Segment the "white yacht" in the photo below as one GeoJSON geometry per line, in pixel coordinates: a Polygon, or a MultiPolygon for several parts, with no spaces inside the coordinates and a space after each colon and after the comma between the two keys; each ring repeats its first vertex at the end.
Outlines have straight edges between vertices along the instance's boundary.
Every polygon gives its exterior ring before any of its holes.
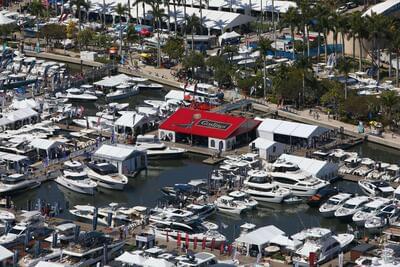
{"type": "Polygon", "coordinates": [[[86,171],[84,169],[83,164],[77,161],[66,161],[64,165],[63,175],[59,176],[54,180],[59,184],[67,188],[72,191],[79,193],[93,195],[95,191],[97,186],[96,182],[92,181],[88,176],[86,171]]]}
{"type": "Polygon", "coordinates": [[[86,169],[88,177],[97,183],[98,186],[110,189],[123,190],[125,185],[128,183],[128,178],[124,175],[118,173],[118,169],[111,163],[101,163],[91,162],[87,164],[88,169],[86,169]]]}
{"type": "Polygon", "coordinates": [[[279,172],[276,171],[268,173],[272,179],[274,183],[284,188],[289,189],[294,196],[299,196],[306,197],[311,196],[317,193],[317,191],[329,185],[329,182],[320,179],[307,173],[299,171],[300,172],[279,172]]]}
{"type": "Polygon", "coordinates": [[[210,84],[200,83],[196,83],[198,84],[186,85],[188,86],[182,85],[181,87],[183,90],[191,93],[208,97],[215,97],[217,96],[216,91],[217,93],[217,88],[214,86],[210,84]]]}
{"type": "Polygon", "coordinates": [[[111,132],[111,131],[113,127],[113,122],[107,119],[102,117],[92,116],[87,116],[81,119],[72,119],[73,123],[83,128],[87,128],[92,129],[99,131],[107,131],[111,132]]]}
{"type": "Polygon", "coordinates": [[[250,209],[255,209],[258,204],[258,202],[254,199],[250,197],[249,196],[249,195],[242,191],[237,191],[237,190],[229,193],[228,196],[233,198],[236,203],[244,204],[246,206],[250,209]]]}
{"type": "Polygon", "coordinates": [[[145,90],[149,89],[154,90],[159,90],[163,89],[163,85],[162,84],[146,81],[144,82],[138,82],[137,84],[137,88],[138,86],[139,90],[145,90]]]}
{"type": "Polygon", "coordinates": [[[216,209],[216,206],[212,203],[207,203],[205,204],[190,204],[185,207],[185,209],[191,212],[195,215],[199,217],[201,219],[205,219],[215,213],[216,209]]]}
{"type": "Polygon", "coordinates": [[[380,210],[375,216],[370,218],[366,220],[364,226],[367,231],[371,233],[378,233],[386,226],[390,224],[394,224],[397,221],[400,216],[400,210],[397,204],[389,204],[380,210]]]}
{"type": "Polygon", "coordinates": [[[358,181],[358,184],[363,193],[369,196],[376,196],[389,197],[393,196],[393,194],[395,190],[391,185],[386,182],[382,181],[378,181],[374,180],[365,179],[363,180],[358,181]]]}
{"type": "Polygon", "coordinates": [[[182,222],[176,221],[161,220],[153,223],[149,226],[153,229],[148,233],[155,234],[156,238],[160,238],[166,240],[167,236],[172,242],[176,242],[179,238],[184,241],[187,238],[190,244],[193,244],[195,239],[200,243],[204,238],[207,247],[209,247],[214,243],[214,247],[219,247],[222,242],[223,244],[226,240],[226,237],[215,230],[210,230],[204,225],[199,221],[182,222]]]}
{"type": "Polygon", "coordinates": [[[225,213],[236,214],[240,214],[246,210],[250,209],[249,208],[246,204],[241,201],[237,202],[238,201],[235,201],[233,197],[227,196],[225,196],[225,195],[218,198],[213,202],[216,206],[218,211],[225,213]]]}
{"type": "MultiPolygon", "coordinates": [[[[57,243],[69,242],[70,240],[74,239],[77,225],[75,223],[69,222],[64,222],[55,226],[54,229],[57,234],[57,243]]],[[[44,240],[50,243],[54,242],[53,241],[53,235],[51,235],[45,239],[44,240]]]]}
{"type": "Polygon", "coordinates": [[[136,141],[136,146],[141,148],[145,148],[148,158],[169,158],[167,159],[182,157],[186,151],[185,149],[181,148],[173,147],[169,147],[167,146],[163,143],[154,135],[138,135],[136,141]]]}
{"type": "Polygon", "coordinates": [[[347,200],[351,198],[352,195],[348,193],[340,193],[338,194],[333,196],[328,199],[325,203],[320,206],[319,211],[323,217],[333,217],[336,210],[340,208],[347,200]]]}
{"type": "Polygon", "coordinates": [[[104,252],[107,251],[107,259],[111,261],[117,256],[121,254],[121,250],[122,250],[125,244],[125,240],[114,239],[109,236],[99,232],[88,232],[80,238],[79,242],[71,246],[67,246],[62,250],[62,254],[60,258],[60,262],[66,266],[77,266],[75,267],[94,266],[100,262],[104,259],[104,252]]]}
{"type": "Polygon", "coordinates": [[[353,171],[353,175],[355,175],[363,177],[367,176],[368,174],[374,170],[375,166],[375,161],[374,161],[369,158],[362,158],[360,164],[361,166],[356,169],[353,171]]]}
{"type": "Polygon", "coordinates": [[[252,170],[247,173],[249,177],[244,183],[245,187],[244,192],[254,199],[261,202],[280,203],[286,198],[290,196],[291,194],[290,190],[279,186],[272,182],[268,175],[265,171],[252,170]]]}
{"type": "Polygon", "coordinates": [[[41,182],[33,179],[27,179],[24,174],[10,174],[12,175],[4,176],[0,181],[0,194],[2,195],[6,195],[13,194],[31,189],[40,186],[41,182]]]}
{"type": "Polygon", "coordinates": [[[308,262],[308,258],[311,252],[316,253],[316,262],[318,265],[336,257],[340,252],[354,240],[354,235],[349,234],[345,234],[333,235],[330,229],[316,227],[316,228],[307,229],[300,232],[290,237],[295,240],[303,241],[304,243],[300,248],[295,251],[296,255],[293,260],[295,265],[302,266],[309,266],[308,262]]]}
{"type": "Polygon", "coordinates": [[[116,90],[107,94],[106,95],[106,100],[108,101],[112,101],[120,99],[128,98],[139,93],[139,89],[137,85],[129,84],[121,84],[116,87],[116,90]]]}
{"type": "Polygon", "coordinates": [[[367,203],[360,211],[358,211],[353,215],[352,220],[359,226],[364,226],[366,220],[370,218],[375,216],[379,211],[391,201],[390,199],[382,198],[376,198],[371,202],[367,203]]]}
{"type": "Polygon", "coordinates": [[[93,94],[85,93],[85,91],[79,88],[71,88],[66,90],[67,93],[65,94],[56,93],[56,97],[61,98],[67,98],[68,100],[75,101],[95,101],[99,98],[93,94]]]}
{"type": "Polygon", "coordinates": [[[391,164],[386,170],[385,173],[381,177],[382,180],[387,181],[394,181],[398,182],[397,180],[400,176],[400,168],[399,166],[395,164],[391,164]]]}
{"type": "Polygon", "coordinates": [[[340,167],[338,171],[340,175],[347,174],[352,174],[354,170],[355,170],[358,168],[361,161],[361,157],[360,159],[356,154],[349,157],[344,160],[344,165],[340,167]]]}
{"type": "Polygon", "coordinates": [[[337,209],[334,214],[335,217],[342,220],[348,220],[352,218],[355,213],[363,208],[365,204],[369,203],[371,201],[369,197],[365,196],[357,196],[346,201],[343,205],[343,206],[337,209]]]}
{"type": "MultiPolygon", "coordinates": [[[[76,205],[71,209],[68,211],[73,215],[82,219],[85,219],[91,221],[93,220],[95,213],[95,208],[94,206],[86,205],[76,205]]],[[[98,223],[105,225],[107,225],[107,218],[102,215],[98,213],[97,218],[98,223]]]]}
{"type": "Polygon", "coordinates": [[[366,178],[369,179],[375,179],[375,180],[379,179],[384,175],[386,174],[386,169],[391,165],[388,163],[381,162],[376,164],[376,168],[368,174],[366,178]]]}

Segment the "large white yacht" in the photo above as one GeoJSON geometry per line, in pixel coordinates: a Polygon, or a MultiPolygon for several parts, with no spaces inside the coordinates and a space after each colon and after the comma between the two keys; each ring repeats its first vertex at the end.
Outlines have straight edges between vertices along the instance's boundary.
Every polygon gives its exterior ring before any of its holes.
{"type": "Polygon", "coordinates": [[[92,181],[88,176],[86,171],[84,169],[83,164],[77,161],[66,161],[64,165],[63,175],[59,176],[55,180],[58,184],[67,188],[72,191],[79,193],[93,195],[95,191],[97,186],[96,182],[92,181]]]}
{"type": "Polygon", "coordinates": [[[382,198],[376,198],[371,202],[366,204],[362,210],[358,211],[353,215],[352,220],[359,226],[364,226],[366,220],[373,217],[385,206],[391,201],[390,199],[382,198]]]}
{"type": "Polygon", "coordinates": [[[169,147],[167,146],[163,143],[154,135],[138,135],[136,141],[136,146],[147,149],[146,150],[146,151],[148,158],[175,158],[183,156],[183,155],[186,151],[185,149],[181,148],[173,147],[169,147]]]}
{"type": "Polygon", "coordinates": [[[118,173],[118,169],[111,163],[102,163],[92,162],[87,164],[87,168],[86,170],[89,178],[96,182],[99,187],[103,187],[105,188],[119,190],[123,190],[124,186],[128,183],[128,178],[124,175],[118,173]]]}
{"type": "Polygon", "coordinates": [[[365,196],[357,196],[346,201],[343,205],[343,206],[336,210],[334,214],[335,217],[342,220],[348,220],[352,218],[355,213],[363,208],[365,204],[369,203],[371,200],[369,197],[365,196]]]}
{"type": "Polygon", "coordinates": [[[252,170],[248,172],[249,178],[244,182],[245,188],[243,191],[253,198],[258,201],[265,202],[276,203],[280,203],[286,198],[290,196],[291,194],[290,190],[279,186],[271,181],[271,178],[268,177],[268,172],[256,170],[252,170]]]}
{"type": "Polygon", "coordinates": [[[27,179],[24,174],[12,174],[2,178],[0,182],[0,194],[5,195],[13,194],[16,193],[24,191],[40,186],[41,182],[33,179],[27,179]]]}
{"type": "Polygon", "coordinates": [[[71,88],[66,90],[67,93],[65,94],[61,94],[57,93],[56,96],[56,97],[61,98],[67,98],[68,100],[77,101],[95,101],[99,98],[98,97],[92,94],[86,93],[82,89],[78,88],[71,88]]]}
{"type": "Polygon", "coordinates": [[[290,237],[295,240],[303,241],[305,243],[300,248],[295,251],[296,255],[293,260],[295,265],[302,266],[309,266],[308,258],[311,252],[316,253],[316,264],[321,264],[335,257],[347,246],[354,240],[354,235],[349,234],[345,234],[333,235],[330,229],[316,227],[316,228],[307,229],[300,232],[290,237]]]}
{"type": "Polygon", "coordinates": [[[352,195],[348,193],[340,193],[338,194],[333,196],[328,199],[325,203],[320,206],[319,211],[323,217],[333,217],[336,210],[340,208],[347,200],[351,198],[352,195]]]}

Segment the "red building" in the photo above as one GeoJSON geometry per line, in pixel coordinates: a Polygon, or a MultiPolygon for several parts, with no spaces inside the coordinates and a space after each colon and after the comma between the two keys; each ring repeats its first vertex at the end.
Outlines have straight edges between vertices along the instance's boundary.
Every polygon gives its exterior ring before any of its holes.
{"type": "Polygon", "coordinates": [[[207,147],[213,149],[224,151],[233,149],[238,146],[243,145],[248,143],[256,137],[256,129],[260,122],[256,120],[205,111],[185,108],[180,108],[160,125],[159,130],[159,136],[160,140],[165,140],[173,142],[190,144],[207,147]]]}

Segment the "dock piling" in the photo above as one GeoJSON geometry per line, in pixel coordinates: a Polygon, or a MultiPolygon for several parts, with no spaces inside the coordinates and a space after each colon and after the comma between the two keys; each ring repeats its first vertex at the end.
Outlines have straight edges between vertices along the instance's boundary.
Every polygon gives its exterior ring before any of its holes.
{"type": "Polygon", "coordinates": [[[78,225],[76,225],[74,229],[74,239],[75,243],[78,242],[79,237],[80,233],[80,226],[78,225]]]}
{"type": "Polygon", "coordinates": [[[29,198],[27,201],[27,208],[26,206],[27,211],[31,211],[31,201],[29,198]]]}
{"type": "Polygon", "coordinates": [[[106,265],[108,261],[108,248],[107,244],[104,244],[103,247],[103,265],[106,265]]]}
{"type": "Polygon", "coordinates": [[[58,234],[55,230],[52,235],[52,248],[56,248],[57,246],[58,234]]]}
{"type": "Polygon", "coordinates": [[[112,220],[113,214],[111,213],[107,213],[107,226],[110,227],[112,226],[112,220]]]}
{"type": "Polygon", "coordinates": [[[18,249],[16,249],[14,250],[13,261],[13,267],[17,267],[18,265],[18,261],[19,253],[18,249]]]}
{"type": "Polygon", "coordinates": [[[92,223],[92,230],[95,231],[96,231],[97,227],[98,214],[98,210],[96,206],[94,209],[94,211],[92,223]]]}

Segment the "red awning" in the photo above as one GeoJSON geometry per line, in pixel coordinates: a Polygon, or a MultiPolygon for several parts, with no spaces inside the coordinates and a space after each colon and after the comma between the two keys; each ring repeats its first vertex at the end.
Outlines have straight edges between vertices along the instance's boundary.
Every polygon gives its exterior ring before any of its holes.
{"type": "Polygon", "coordinates": [[[199,136],[210,137],[220,139],[225,139],[253,130],[261,122],[242,117],[228,116],[228,115],[186,108],[180,108],[161,124],[159,128],[163,130],[167,130],[184,134],[191,134],[199,136]]]}

